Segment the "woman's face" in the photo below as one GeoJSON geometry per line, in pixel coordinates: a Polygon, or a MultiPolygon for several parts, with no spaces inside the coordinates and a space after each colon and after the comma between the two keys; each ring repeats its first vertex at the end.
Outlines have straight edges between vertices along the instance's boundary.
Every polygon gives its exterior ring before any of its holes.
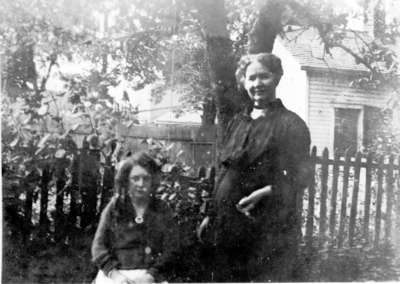
{"type": "Polygon", "coordinates": [[[144,168],[138,165],[136,165],[132,167],[132,168],[129,175],[129,194],[133,200],[134,199],[144,201],[149,199],[151,195],[152,185],[152,177],[150,173],[144,168]]]}
{"type": "Polygon", "coordinates": [[[274,74],[270,72],[268,68],[258,61],[254,61],[247,66],[245,77],[244,86],[248,94],[252,100],[255,108],[264,108],[271,102],[276,99],[275,92],[275,87],[276,89],[274,74]]]}

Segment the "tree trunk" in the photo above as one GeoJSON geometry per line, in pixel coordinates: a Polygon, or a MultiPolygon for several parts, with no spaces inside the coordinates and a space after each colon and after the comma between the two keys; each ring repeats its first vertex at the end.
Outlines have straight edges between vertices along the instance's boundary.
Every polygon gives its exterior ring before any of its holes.
{"type": "Polygon", "coordinates": [[[252,54],[264,52],[272,53],[274,42],[276,37],[282,30],[282,17],[284,10],[284,1],[280,0],[271,0],[263,2],[263,6],[259,8],[260,11],[256,20],[249,34],[249,48],[248,53],[252,54]]]}
{"type": "MultiPolygon", "coordinates": [[[[205,0],[194,2],[200,14],[201,19],[203,23],[206,36],[208,54],[211,73],[211,81],[214,88],[218,122],[217,129],[217,154],[221,146],[221,142],[229,121],[236,113],[242,109],[248,100],[247,95],[237,90],[235,74],[236,65],[232,45],[226,25],[227,21],[227,12],[225,8],[223,0],[205,0]]],[[[271,0],[266,3],[260,11],[259,18],[256,23],[250,34],[250,46],[249,51],[253,53],[258,52],[271,52],[276,35],[282,30],[281,17],[284,10],[283,4],[276,0],[271,0]]]]}
{"type": "Polygon", "coordinates": [[[240,106],[241,105],[236,103],[240,97],[236,89],[235,70],[235,64],[232,45],[226,25],[227,21],[227,16],[223,0],[206,0],[193,2],[197,8],[204,26],[209,64],[211,72],[211,83],[213,88],[216,106],[216,111],[218,123],[217,128],[217,153],[219,153],[222,138],[228,123],[240,106]]]}

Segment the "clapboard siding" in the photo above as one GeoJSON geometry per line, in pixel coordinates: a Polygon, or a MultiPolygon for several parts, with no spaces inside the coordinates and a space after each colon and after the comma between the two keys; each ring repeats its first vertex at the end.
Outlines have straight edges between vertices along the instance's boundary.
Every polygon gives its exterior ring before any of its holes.
{"type": "Polygon", "coordinates": [[[388,98],[384,91],[367,91],[350,87],[350,83],[353,79],[340,74],[328,73],[324,74],[322,73],[308,72],[309,85],[308,86],[309,93],[308,108],[308,123],[311,132],[312,144],[317,146],[317,148],[322,149],[327,146],[329,151],[333,151],[334,135],[334,111],[335,107],[348,108],[357,108],[362,110],[364,106],[384,107],[388,98]]]}

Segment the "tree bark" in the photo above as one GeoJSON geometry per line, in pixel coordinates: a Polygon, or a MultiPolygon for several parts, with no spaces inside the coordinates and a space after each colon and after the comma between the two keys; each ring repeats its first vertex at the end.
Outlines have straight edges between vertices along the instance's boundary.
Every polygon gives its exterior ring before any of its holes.
{"type": "Polygon", "coordinates": [[[217,127],[217,153],[219,152],[221,141],[228,123],[240,106],[237,102],[239,101],[240,97],[236,89],[235,70],[235,63],[232,45],[226,24],[227,22],[227,15],[223,0],[205,0],[192,2],[199,11],[200,18],[203,23],[204,31],[206,35],[206,41],[209,65],[211,72],[211,82],[213,89],[215,99],[217,118],[218,122],[217,127]]]}
{"type": "Polygon", "coordinates": [[[259,12],[258,17],[255,22],[249,34],[249,46],[248,53],[251,54],[266,52],[271,53],[273,49],[274,42],[277,35],[281,32],[283,27],[282,22],[282,16],[285,9],[285,1],[273,0],[268,0],[259,8],[259,12]]]}

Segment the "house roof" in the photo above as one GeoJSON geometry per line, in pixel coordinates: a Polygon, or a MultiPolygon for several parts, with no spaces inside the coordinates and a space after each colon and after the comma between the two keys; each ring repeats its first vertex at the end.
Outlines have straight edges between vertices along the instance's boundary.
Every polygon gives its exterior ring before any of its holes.
{"type": "MultiPolygon", "coordinates": [[[[306,30],[301,30],[287,31],[284,36],[280,39],[283,44],[289,51],[299,62],[304,69],[310,68],[327,69],[333,69],[351,71],[369,71],[361,64],[357,64],[352,56],[341,49],[336,47],[331,49],[331,55],[326,53],[324,50],[324,46],[318,33],[315,29],[311,28],[306,30]]],[[[344,45],[349,47],[356,52],[362,47],[362,40],[354,35],[354,33],[349,33],[344,40],[344,45]]],[[[367,37],[367,33],[362,33],[362,37],[367,37]]]]}

